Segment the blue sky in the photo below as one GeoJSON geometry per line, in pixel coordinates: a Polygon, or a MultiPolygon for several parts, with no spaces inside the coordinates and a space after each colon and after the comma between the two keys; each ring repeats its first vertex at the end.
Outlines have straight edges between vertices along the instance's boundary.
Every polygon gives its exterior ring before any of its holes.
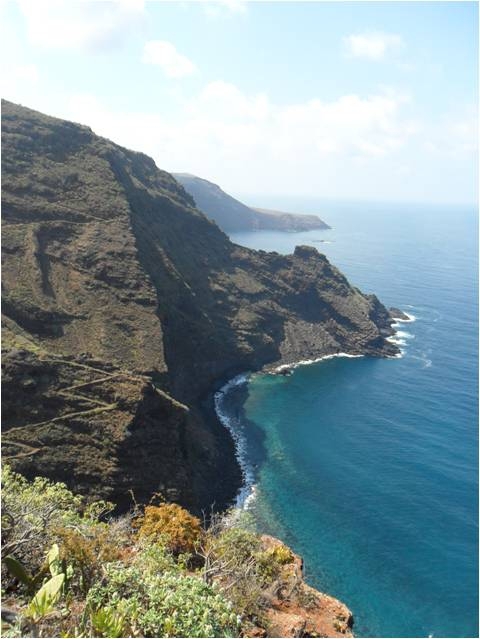
{"type": "Polygon", "coordinates": [[[2,96],[47,113],[87,124],[96,132],[126,146],[152,155],[161,169],[190,172],[214,181],[232,193],[402,201],[473,203],[478,199],[478,4],[471,2],[244,2],[237,0],[182,2],[104,1],[8,0],[1,5],[2,96]]]}

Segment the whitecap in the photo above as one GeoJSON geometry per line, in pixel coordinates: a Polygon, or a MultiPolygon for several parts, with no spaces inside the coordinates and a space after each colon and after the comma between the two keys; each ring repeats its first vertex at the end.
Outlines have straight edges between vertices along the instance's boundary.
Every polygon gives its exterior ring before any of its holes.
{"type": "Polygon", "coordinates": [[[394,317],[395,322],[402,323],[406,323],[415,322],[417,318],[416,316],[410,313],[404,312],[404,314],[407,318],[408,319],[394,317]]]}
{"type": "Polygon", "coordinates": [[[235,455],[241,469],[243,480],[242,486],[239,490],[235,499],[235,508],[245,509],[250,506],[255,497],[255,476],[254,469],[249,462],[247,452],[247,440],[239,420],[228,414],[224,407],[224,400],[226,396],[231,390],[248,382],[251,373],[242,373],[230,380],[217,391],[214,395],[214,405],[216,414],[222,425],[228,429],[234,442],[235,448],[235,455]]]}
{"type": "Polygon", "coordinates": [[[403,339],[410,339],[414,338],[414,335],[408,332],[404,331],[397,331],[396,334],[399,337],[403,339]]]}
{"type": "Polygon", "coordinates": [[[400,348],[400,352],[395,354],[396,355],[389,355],[388,354],[387,359],[399,359],[404,357],[405,351],[401,349],[400,348]]]}
{"type": "Polygon", "coordinates": [[[429,368],[432,366],[432,359],[428,358],[426,353],[422,353],[419,355],[411,355],[410,357],[413,359],[418,360],[423,364],[422,369],[429,368]]]}
{"type": "Polygon", "coordinates": [[[272,372],[276,373],[288,369],[295,369],[300,366],[310,365],[321,361],[328,360],[338,357],[349,358],[359,358],[364,356],[361,354],[352,354],[341,352],[343,353],[337,353],[325,355],[317,358],[312,359],[300,360],[299,361],[281,365],[275,368],[272,372]]]}

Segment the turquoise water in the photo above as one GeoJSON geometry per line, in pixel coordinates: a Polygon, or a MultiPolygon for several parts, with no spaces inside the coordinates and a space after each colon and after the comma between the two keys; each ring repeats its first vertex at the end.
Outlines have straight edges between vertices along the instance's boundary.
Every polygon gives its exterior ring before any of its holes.
{"type": "Polygon", "coordinates": [[[475,211],[463,209],[343,205],[272,201],[258,203],[303,212],[319,212],[334,227],[331,231],[288,234],[270,232],[234,234],[233,241],[256,248],[290,252],[296,244],[313,244],[365,292],[375,292],[386,305],[395,305],[415,316],[416,322],[400,325],[403,359],[335,359],[297,368],[291,377],[253,376],[248,384],[227,395],[222,404],[240,438],[241,451],[250,479],[256,482],[256,498],[249,503],[261,529],[280,536],[305,558],[309,583],[342,599],[354,612],[356,636],[466,637],[478,636],[478,427],[477,404],[477,225],[475,211]]]}

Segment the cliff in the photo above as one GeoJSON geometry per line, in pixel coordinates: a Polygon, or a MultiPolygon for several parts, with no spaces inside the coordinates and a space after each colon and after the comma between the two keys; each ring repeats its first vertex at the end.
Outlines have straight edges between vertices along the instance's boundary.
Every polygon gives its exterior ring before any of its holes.
{"type": "Polygon", "coordinates": [[[198,208],[205,213],[207,217],[215,221],[222,230],[227,233],[236,231],[267,230],[276,230],[292,232],[304,231],[316,229],[326,229],[331,228],[316,215],[296,214],[278,211],[248,207],[223,191],[220,187],[204,179],[185,173],[173,173],[174,177],[182,184],[187,192],[193,197],[198,208]]]}
{"type": "Polygon", "coordinates": [[[29,477],[41,475],[66,482],[73,490],[115,501],[122,510],[128,506],[132,489],[138,501],[146,501],[157,490],[196,512],[215,503],[218,507],[232,500],[241,479],[228,432],[213,418],[208,395],[214,385],[238,372],[342,351],[380,356],[394,355],[398,349],[384,339],[392,333],[390,315],[375,296],[363,295],[322,255],[311,247],[297,247],[293,255],[257,252],[232,244],[221,230],[195,207],[193,199],[171,175],[157,168],[150,157],[126,149],[96,135],[87,127],[53,118],[8,102],[2,102],[3,323],[3,452],[12,467],[29,477]]]}
{"type": "Polygon", "coordinates": [[[279,540],[268,535],[261,535],[262,548],[268,553],[283,552],[287,551],[291,553],[291,561],[287,562],[282,568],[274,583],[264,590],[262,594],[266,601],[266,628],[252,628],[244,636],[297,637],[352,637],[353,615],[346,605],[330,595],[317,591],[306,584],[304,580],[304,568],[303,559],[294,553],[279,540]]]}

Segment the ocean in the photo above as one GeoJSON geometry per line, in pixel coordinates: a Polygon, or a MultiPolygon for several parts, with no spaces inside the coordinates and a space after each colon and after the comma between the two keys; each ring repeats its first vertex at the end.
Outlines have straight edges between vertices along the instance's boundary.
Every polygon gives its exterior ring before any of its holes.
{"type": "Polygon", "coordinates": [[[400,359],[336,358],[296,368],[292,376],[254,375],[242,377],[229,384],[229,392],[217,396],[217,408],[235,437],[247,483],[238,498],[252,513],[260,530],[280,537],[304,558],[308,583],[344,601],[354,613],[356,637],[477,637],[478,633],[478,417],[477,211],[463,207],[337,203],[308,200],[265,199],[256,205],[305,213],[318,213],[333,229],[292,234],[275,232],[235,233],[230,238],[242,246],[288,253],[298,244],[311,244],[326,255],[362,292],[375,292],[385,305],[403,309],[415,321],[399,324],[397,336],[403,355],[400,359]]]}

